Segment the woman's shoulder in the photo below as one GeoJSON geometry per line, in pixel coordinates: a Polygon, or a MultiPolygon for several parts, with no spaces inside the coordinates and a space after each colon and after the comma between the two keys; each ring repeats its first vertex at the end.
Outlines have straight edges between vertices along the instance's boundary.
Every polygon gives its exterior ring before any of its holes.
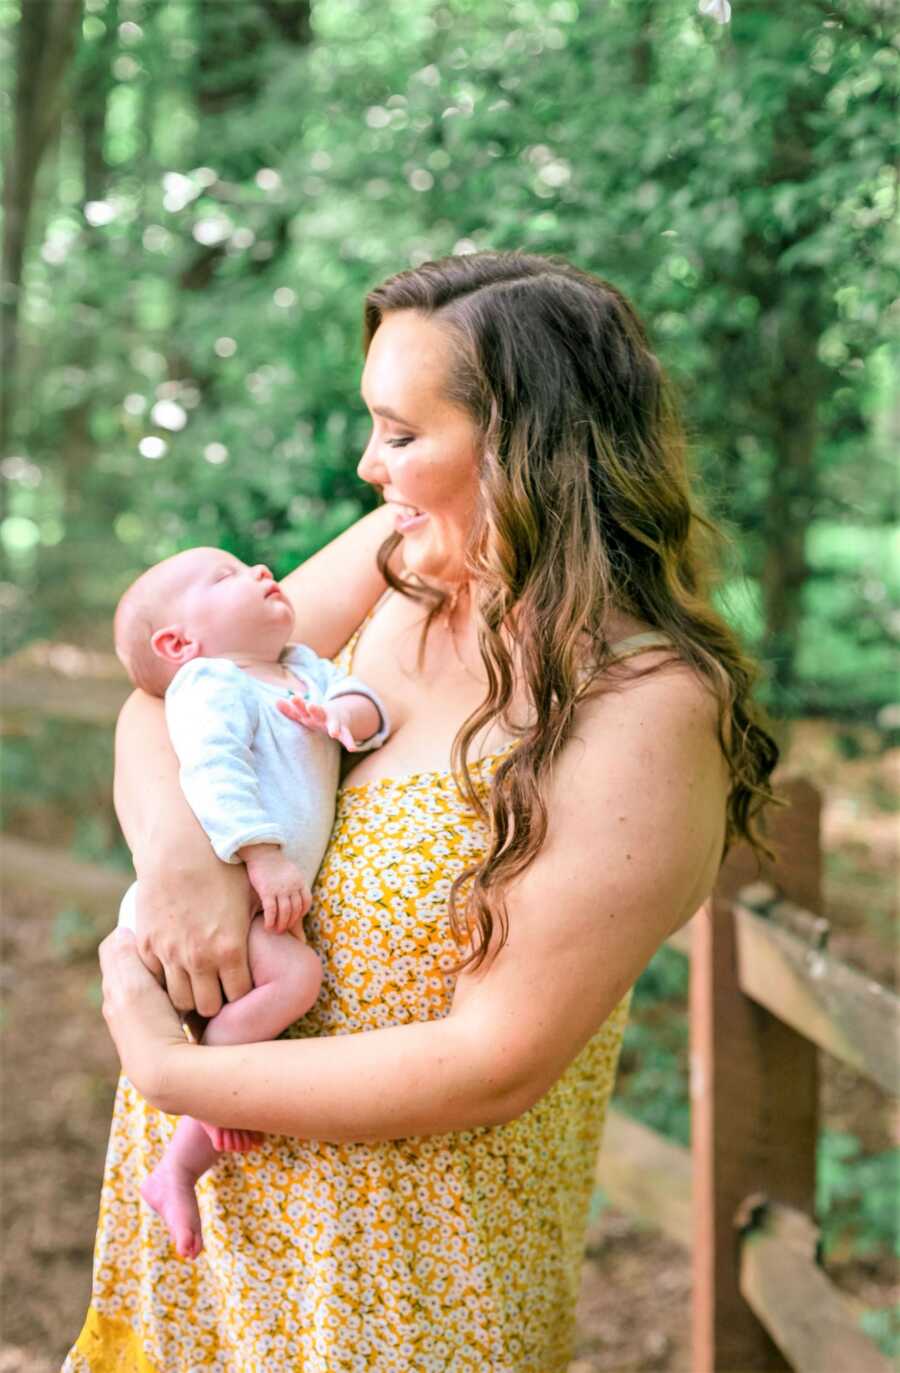
{"type": "Polygon", "coordinates": [[[623,750],[640,755],[646,761],[648,773],[692,763],[701,773],[726,780],[727,764],[718,739],[719,702],[711,683],[679,653],[671,638],[667,642],[634,644],[621,656],[622,672],[615,667],[585,693],[577,708],[572,738],[583,765],[607,767],[623,750]]]}
{"type": "Polygon", "coordinates": [[[660,712],[698,712],[714,724],[718,718],[718,700],[712,682],[687,656],[675,637],[666,630],[635,617],[619,614],[613,618],[606,632],[609,651],[599,669],[592,652],[593,665],[584,678],[584,699],[579,705],[582,719],[609,717],[612,713],[612,700],[621,700],[616,710],[653,718],[660,712]]]}

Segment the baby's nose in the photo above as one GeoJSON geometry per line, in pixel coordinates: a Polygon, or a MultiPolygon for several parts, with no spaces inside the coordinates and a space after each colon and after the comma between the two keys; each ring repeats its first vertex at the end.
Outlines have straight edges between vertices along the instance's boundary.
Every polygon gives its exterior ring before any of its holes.
{"type": "Polygon", "coordinates": [[[257,578],[274,580],[272,573],[266,565],[258,564],[252,569],[254,574],[257,578]]]}

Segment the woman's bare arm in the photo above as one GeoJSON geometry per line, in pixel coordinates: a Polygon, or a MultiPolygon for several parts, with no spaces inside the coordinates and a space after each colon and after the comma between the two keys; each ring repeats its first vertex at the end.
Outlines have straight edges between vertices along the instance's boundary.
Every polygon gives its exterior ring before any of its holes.
{"type": "Polygon", "coordinates": [[[716,879],[723,838],[728,772],[715,736],[715,704],[692,675],[677,667],[585,704],[578,729],[555,766],[547,802],[549,826],[544,848],[508,892],[510,940],[485,969],[459,975],[451,1013],[444,1019],[357,1034],[216,1048],[189,1045],[179,1038],[164,1001],[121,942],[104,941],[104,1012],[129,1076],[152,1103],[174,1114],[189,1113],[218,1124],[332,1141],[387,1139],[495,1124],[521,1114],[542,1096],[619,1003],[660,944],[704,903],[716,879]]]}
{"type": "MultiPolygon", "coordinates": [[[[385,590],[386,584],[376,565],[376,552],[394,528],[395,513],[390,506],[382,506],[364,517],[285,577],[280,584],[295,609],[294,641],[306,644],[322,657],[332,658],[347,641],[385,590]]],[[[391,569],[400,570],[400,548],[392,557],[391,569]]]]}
{"type": "Polygon", "coordinates": [[[247,960],[247,938],[251,909],[251,895],[245,866],[221,863],[184,797],[179,781],[179,763],[169,739],[162,700],[136,690],[122,708],[116,730],[115,809],[132,854],[138,880],[137,941],[142,960],[157,976],[162,972],[171,1001],[183,1013],[195,1008],[204,1017],[215,1015],[223,1003],[219,982],[228,1000],[235,1000],[253,987],[247,960]]]}

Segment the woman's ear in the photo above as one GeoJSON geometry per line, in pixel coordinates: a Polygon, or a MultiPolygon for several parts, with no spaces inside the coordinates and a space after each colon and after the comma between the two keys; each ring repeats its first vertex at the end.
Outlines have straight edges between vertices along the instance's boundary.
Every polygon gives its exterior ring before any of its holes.
{"type": "Polygon", "coordinates": [[[188,637],[182,626],[176,624],[159,629],[151,637],[150,644],[155,654],[167,662],[183,665],[200,654],[201,648],[199,642],[188,637]]]}

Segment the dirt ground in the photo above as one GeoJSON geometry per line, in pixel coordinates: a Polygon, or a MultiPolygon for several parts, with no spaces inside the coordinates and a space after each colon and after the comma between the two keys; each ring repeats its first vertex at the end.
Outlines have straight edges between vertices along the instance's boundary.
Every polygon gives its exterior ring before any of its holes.
{"type": "MultiPolygon", "coordinates": [[[[2,1198],[5,1237],[0,1373],[54,1373],[79,1328],[89,1295],[92,1240],[117,1063],[99,1012],[96,962],[89,932],[67,937],[55,912],[33,894],[17,890],[5,900],[2,942],[3,1053],[2,1198]]],[[[900,751],[848,760],[835,753],[829,725],[812,721],[797,728],[790,757],[825,790],[826,912],[833,924],[832,951],[891,985],[896,979],[894,873],[896,869],[897,817],[887,798],[897,779],[900,751]]],[[[691,1373],[689,1336],[690,1266],[686,1250],[608,1207],[590,1227],[579,1311],[579,1340],[573,1373],[691,1373]]],[[[896,1122],[882,1093],[830,1059],[823,1057],[822,1124],[856,1133],[871,1151],[884,1150],[896,1137],[896,1122]]],[[[854,1303],[885,1308],[896,1298],[896,1272],[887,1259],[863,1262],[848,1253],[829,1262],[829,1273],[854,1303]]]]}

